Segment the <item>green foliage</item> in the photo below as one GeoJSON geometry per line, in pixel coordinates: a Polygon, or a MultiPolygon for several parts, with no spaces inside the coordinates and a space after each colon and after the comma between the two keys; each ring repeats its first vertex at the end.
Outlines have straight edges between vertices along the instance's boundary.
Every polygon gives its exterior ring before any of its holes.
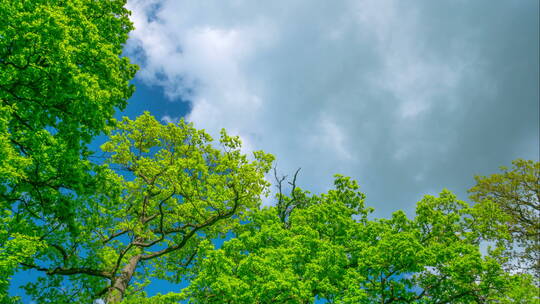
{"type": "Polygon", "coordinates": [[[35,253],[44,247],[43,242],[37,237],[32,237],[25,235],[15,233],[8,237],[7,231],[5,230],[6,222],[10,220],[9,214],[5,214],[2,218],[3,222],[0,228],[0,242],[2,245],[0,248],[0,303],[18,303],[17,298],[8,296],[7,291],[9,284],[10,277],[19,266],[20,263],[25,262],[32,258],[35,253]]]}
{"type": "Polygon", "coordinates": [[[9,118],[11,114],[11,109],[0,105],[0,165],[0,180],[6,182],[4,183],[0,183],[0,190],[3,194],[6,190],[5,183],[14,183],[19,181],[24,175],[23,168],[29,165],[29,160],[19,154],[15,148],[10,143],[10,136],[8,127],[9,123],[9,118]]]}
{"type": "Polygon", "coordinates": [[[129,83],[137,68],[125,57],[121,57],[122,47],[132,26],[123,0],[105,1],[80,0],[66,1],[31,0],[17,0],[0,2],[0,132],[0,177],[0,199],[13,205],[18,203],[28,207],[30,212],[37,214],[55,214],[60,220],[68,221],[74,212],[71,198],[64,189],[79,192],[91,192],[94,181],[89,173],[92,166],[86,159],[90,153],[85,146],[110,123],[116,108],[123,108],[134,89],[129,83]]]}
{"type": "Polygon", "coordinates": [[[399,210],[388,219],[371,219],[356,181],[337,175],[334,189],[317,196],[297,188],[295,173],[290,196],[281,193],[282,178],[276,178],[279,190],[275,207],[260,209],[260,196],[268,191],[265,175],[270,169],[274,157],[258,150],[250,158],[241,153],[240,140],[222,131],[218,144],[206,133],[184,122],[164,125],[147,113],[135,119],[113,120],[114,110],[124,108],[134,89],[129,83],[137,69],[120,53],[132,27],[124,0],[93,1],[14,0],[0,2],[0,220],[0,303],[19,303],[19,299],[7,295],[10,276],[19,269],[35,269],[44,275],[24,287],[37,303],[90,303],[99,297],[110,303],[136,304],[189,302],[195,303],[312,303],[318,298],[334,303],[539,303],[539,290],[530,274],[513,274],[504,268],[520,262],[539,270],[540,163],[516,159],[513,169],[487,177],[478,177],[471,198],[478,203],[471,208],[445,189],[438,197],[426,196],[418,203],[414,219],[399,210]],[[142,290],[154,278],[178,282],[187,278],[191,285],[183,291],[148,297],[142,290]],[[102,131],[111,136],[102,147],[108,158],[103,165],[91,162],[87,144],[102,131]],[[480,245],[483,240],[496,240],[496,247],[481,255],[480,245]],[[232,231],[233,236],[217,250],[212,242],[232,231]]]}
{"type": "MultiPolygon", "coordinates": [[[[296,206],[284,223],[279,207],[273,207],[254,212],[246,223],[235,228],[235,237],[225,242],[221,248],[208,251],[204,258],[199,258],[193,271],[197,274],[183,293],[190,303],[313,303],[316,298],[323,298],[333,303],[468,303],[488,302],[504,299],[510,303],[522,303],[519,301],[536,301],[534,293],[524,291],[534,287],[523,277],[510,275],[502,270],[495,253],[482,257],[475,231],[470,229],[467,205],[445,189],[439,197],[427,196],[417,204],[416,218],[410,219],[402,212],[397,212],[389,219],[368,220],[369,209],[363,206],[364,195],[357,191],[357,184],[339,175],[335,181],[336,189],[320,196],[311,196],[308,201],[299,194],[309,195],[297,189],[295,196],[304,198],[301,208],[296,206]]],[[[296,205],[292,202],[281,206],[296,205]]]]}
{"type": "Polygon", "coordinates": [[[506,304],[512,303],[527,304],[540,304],[540,288],[534,285],[534,280],[532,276],[528,275],[518,275],[511,277],[509,283],[509,287],[505,294],[495,298],[495,302],[506,304]]]}
{"type": "Polygon", "coordinates": [[[146,297],[146,293],[142,292],[134,296],[127,296],[120,304],[170,304],[179,303],[182,299],[182,295],[178,293],[171,292],[164,295],[160,294],[150,297],[146,297]]]}
{"type": "MultiPolygon", "coordinates": [[[[74,218],[78,208],[83,207],[78,196],[87,197],[96,192],[94,166],[87,160],[90,153],[86,146],[94,136],[102,132],[110,123],[116,108],[123,108],[134,89],[129,83],[135,73],[136,67],[125,57],[121,57],[122,47],[132,26],[123,0],[101,1],[83,0],[61,1],[35,0],[0,1],[0,208],[2,212],[0,219],[3,223],[0,250],[4,255],[16,248],[26,257],[31,257],[41,243],[28,241],[42,236],[46,227],[54,228],[66,223],[74,233],[75,222],[74,218]]],[[[17,267],[16,261],[23,262],[15,255],[2,266],[2,274],[9,276],[17,267]]],[[[3,284],[1,292],[5,296],[5,289],[3,284]]]]}
{"type": "Polygon", "coordinates": [[[0,7],[0,68],[0,98],[5,106],[14,108],[12,128],[37,130],[52,126],[63,137],[70,137],[71,141],[89,141],[93,135],[98,134],[113,115],[114,107],[123,107],[134,89],[127,83],[133,76],[135,68],[125,57],[119,57],[122,47],[132,26],[128,18],[128,12],[123,6],[125,1],[95,1],[79,0],[55,2],[40,0],[3,1],[0,7]]]}
{"type": "Polygon", "coordinates": [[[508,258],[507,267],[530,273],[536,276],[538,283],[540,279],[540,162],[519,159],[514,161],[511,170],[502,166],[502,173],[494,174],[488,177],[476,176],[477,184],[469,190],[471,194],[471,199],[477,203],[474,207],[474,217],[476,222],[480,224],[480,230],[486,239],[498,242],[502,246],[506,248],[505,254],[508,258]]]}
{"type": "Polygon", "coordinates": [[[154,277],[175,281],[180,279],[192,260],[198,255],[205,241],[226,233],[248,210],[259,209],[260,196],[268,186],[263,176],[270,168],[273,156],[257,151],[250,160],[240,152],[240,140],[236,137],[230,137],[223,131],[219,142],[220,148],[215,147],[212,138],[207,134],[182,121],[177,124],[162,124],[146,113],[135,120],[125,119],[116,123],[109,140],[102,147],[111,157],[96,173],[99,192],[90,196],[77,196],[81,206],[75,215],[77,235],[71,234],[65,226],[43,227],[44,240],[48,246],[37,255],[35,263],[27,266],[44,272],[48,275],[26,288],[40,304],[54,299],[55,303],[88,302],[99,297],[106,298],[109,303],[118,303],[126,294],[135,302],[137,294],[131,286],[138,283],[143,288],[146,281],[154,277]]]}

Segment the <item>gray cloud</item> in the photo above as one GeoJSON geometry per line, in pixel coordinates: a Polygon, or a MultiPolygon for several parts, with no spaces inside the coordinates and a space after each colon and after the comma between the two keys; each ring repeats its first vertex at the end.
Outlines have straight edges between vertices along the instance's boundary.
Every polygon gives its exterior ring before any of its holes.
{"type": "Polygon", "coordinates": [[[129,2],[136,28],[126,49],[143,66],[138,78],[149,84],[162,86],[170,98],[190,100],[192,108],[187,119],[215,134],[222,127],[243,138],[247,150],[262,149],[277,155],[279,169],[286,173],[302,166],[301,184],[316,193],[329,189],[333,173],[350,175],[359,181],[371,204],[384,216],[396,209],[410,210],[423,194],[436,193],[445,187],[457,192],[464,199],[466,189],[472,185],[474,174],[488,174],[517,157],[538,159],[539,123],[538,1],[532,1],[291,1],[160,1],[134,0],[129,2]]]}

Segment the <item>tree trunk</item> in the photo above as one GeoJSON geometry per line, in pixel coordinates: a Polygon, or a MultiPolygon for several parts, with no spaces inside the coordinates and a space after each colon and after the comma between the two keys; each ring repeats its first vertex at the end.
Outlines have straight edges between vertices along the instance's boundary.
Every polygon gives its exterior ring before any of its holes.
{"type": "Polygon", "coordinates": [[[140,260],[141,256],[137,255],[132,257],[122,270],[120,276],[116,277],[107,295],[106,302],[107,304],[120,303],[123,297],[131,279],[136,269],[137,265],[140,260]]]}

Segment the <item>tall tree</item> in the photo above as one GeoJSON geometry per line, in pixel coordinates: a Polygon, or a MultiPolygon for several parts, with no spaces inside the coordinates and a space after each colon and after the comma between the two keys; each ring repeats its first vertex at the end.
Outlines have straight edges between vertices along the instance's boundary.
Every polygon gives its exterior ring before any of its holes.
{"type": "Polygon", "coordinates": [[[217,148],[209,135],[181,121],[177,124],[164,125],[155,120],[150,114],[146,113],[135,120],[124,119],[116,124],[109,141],[101,147],[111,155],[107,166],[97,171],[100,191],[88,197],[78,196],[80,205],[75,214],[77,235],[72,234],[63,226],[49,225],[42,227],[41,236],[46,248],[39,251],[35,261],[22,265],[44,272],[46,276],[25,288],[39,303],[88,303],[97,298],[104,298],[109,303],[118,303],[127,295],[134,293],[143,281],[156,277],[171,280],[180,280],[186,268],[199,253],[201,243],[225,233],[248,209],[258,209],[261,193],[268,187],[263,175],[271,168],[272,156],[261,152],[255,152],[251,161],[240,152],[240,142],[238,138],[228,136],[223,130],[219,143],[222,148],[217,148]]]}
{"type": "MultiPolygon", "coordinates": [[[[134,89],[129,83],[137,70],[126,57],[121,57],[122,47],[132,26],[128,18],[129,12],[124,8],[125,0],[95,1],[87,0],[53,1],[41,0],[0,1],[0,258],[0,275],[3,280],[13,273],[19,262],[27,260],[40,248],[40,227],[32,227],[32,223],[40,225],[61,222],[74,228],[73,218],[76,206],[76,197],[87,195],[95,191],[95,176],[93,166],[88,160],[89,152],[86,145],[110,123],[116,108],[123,108],[134,89]]],[[[0,302],[7,303],[7,281],[0,281],[0,302]]]]}
{"type": "Polygon", "coordinates": [[[471,199],[477,203],[475,216],[478,222],[484,223],[482,231],[486,234],[486,238],[505,243],[506,252],[509,259],[506,265],[511,268],[534,273],[540,285],[540,162],[518,159],[513,162],[513,167],[509,169],[505,167],[501,168],[502,172],[488,176],[476,176],[476,185],[470,189],[471,199]]]}

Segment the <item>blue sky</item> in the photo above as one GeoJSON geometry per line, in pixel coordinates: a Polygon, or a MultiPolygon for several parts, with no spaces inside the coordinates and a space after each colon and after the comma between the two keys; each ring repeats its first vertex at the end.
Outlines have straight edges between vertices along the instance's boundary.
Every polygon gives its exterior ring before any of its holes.
{"type": "MultiPolygon", "coordinates": [[[[386,216],[399,208],[411,214],[415,204],[425,194],[434,194],[446,187],[467,200],[466,190],[473,185],[475,174],[489,175],[516,158],[539,159],[539,2],[535,0],[513,1],[396,1],[387,0],[331,1],[294,0],[280,1],[223,1],[131,0],[127,2],[136,28],[124,50],[141,68],[134,82],[138,89],[123,114],[133,118],[147,110],[163,121],[175,121],[182,116],[214,135],[222,128],[242,138],[246,152],[261,149],[276,155],[278,168],[283,174],[293,173],[299,167],[303,168],[298,180],[300,186],[313,192],[323,192],[330,188],[333,174],[340,173],[357,179],[367,197],[367,204],[375,208],[377,216],[386,216]]],[[[20,283],[27,274],[19,274],[15,280],[20,283]]],[[[165,287],[152,287],[151,293],[165,287]]]]}

